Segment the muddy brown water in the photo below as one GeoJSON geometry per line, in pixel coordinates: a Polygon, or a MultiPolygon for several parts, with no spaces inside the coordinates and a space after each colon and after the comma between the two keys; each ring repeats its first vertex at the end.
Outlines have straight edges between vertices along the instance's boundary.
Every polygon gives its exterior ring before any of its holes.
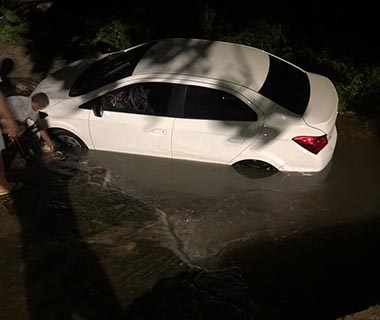
{"type": "Polygon", "coordinates": [[[80,159],[71,158],[58,162],[47,162],[39,171],[15,168],[15,175],[24,178],[25,190],[11,199],[2,201],[3,230],[0,242],[3,254],[0,266],[2,300],[0,304],[2,319],[83,319],[89,318],[100,319],[112,309],[115,317],[138,297],[149,291],[158,279],[174,275],[192,265],[210,270],[233,266],[239,267],[248,284],[250,296],[258,313],[265,319],[335,319],[380,303],[380,261],[378,251],[380,236],[380,145],[375,125],[351,116],[339,116],[338,121],[338,144],[332,162],[322,173],[308,175],[264,171],[251,168],[236,168],[228,166],[92,151],[80,159]]]}

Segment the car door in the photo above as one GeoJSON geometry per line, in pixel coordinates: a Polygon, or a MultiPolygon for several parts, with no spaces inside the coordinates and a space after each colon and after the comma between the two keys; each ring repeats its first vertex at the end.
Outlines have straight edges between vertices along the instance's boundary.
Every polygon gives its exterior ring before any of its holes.
{"type": "Polygon", "coordinates": [[[181,118],[176,118],[174,126],[172,146],[173,158],[220,163],[228,163],[251,144],[258,136],[261,126],[257,120],[257,116],[256,112],[236,96],[224,91],[210,88],[195,86],[187,86],[183,114],[181,118]]]}
{"type": "Polygon", "coordinates": [[[171,85],[163,83],[143,83],[126,86],[112,91],[100,97],[92,106],[96,107],[96,103],[100,108],[97,113],[95,108],[89,117],[89,127],[94,149],[118,152],[131,153],[163,157],[171,157],[171,138],[174,118],[166,117],[167,105],[171,90],[171,85]]]}

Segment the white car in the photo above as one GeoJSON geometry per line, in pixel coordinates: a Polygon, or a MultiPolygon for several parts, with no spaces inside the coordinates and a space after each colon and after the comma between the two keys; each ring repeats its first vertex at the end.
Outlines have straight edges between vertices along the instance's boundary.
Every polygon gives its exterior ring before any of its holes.
{"type": "Polygon", "coordinates": [[[49,131],[55,139],[81,149],[99,150],[231,165],[248,161],[282,171],[317,172],[325,168],[332,158],[337,139],[336,121],[338,102],[337,90],[327,77],[308,72],[274,55],[252,47],[238,44],[208,40],[173,38],[149,42],[124,50],[72,63],[42,81],[32,93],[45,92],[49,96],[50,104],[46,109],[49,131]]]}

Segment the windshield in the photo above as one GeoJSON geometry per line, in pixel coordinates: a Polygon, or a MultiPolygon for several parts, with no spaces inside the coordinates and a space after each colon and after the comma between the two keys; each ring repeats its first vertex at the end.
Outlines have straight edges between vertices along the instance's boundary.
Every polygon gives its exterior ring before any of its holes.
{"type": "Polygon", "coordinates": [[[259,93],[292,112],[301,115],[305,112],[310,98],[310,85],[308,77],[306,73],[290,64],[279,59],[273,56],[270,56],[270,64],[267,77],[262,87],[259,91],[259,93]]]}
{"type": "Polygon", "coordinates": [[[75,81],[70,89],[69,96],[74,97],[84,94],[108,84],[126,77],[132,74],[137,64],[146,52],[155,42],[151,42],[133,48],[123,52],[119,52],[111,54],[92,64],[85,70],[80,75],[75,81]]]}

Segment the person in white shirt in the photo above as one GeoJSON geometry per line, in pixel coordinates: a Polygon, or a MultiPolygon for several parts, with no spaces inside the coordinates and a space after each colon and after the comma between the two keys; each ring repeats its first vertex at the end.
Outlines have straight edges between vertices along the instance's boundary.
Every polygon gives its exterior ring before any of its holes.
{"type": "MultiPolygon", "coordinates": [[[[40,120],[39,110],[44,109],[49,103],[48,97],[45,93],[41,92],[35,94],[31,97],[16,95],[18,96],[10,96],[6,98],[7,103],[14,118],[18,121],[24,123],[29,119],[35,122],[39,122],[40,120]]],[[[40,127],[38,132],[45,145],[44,150],[50,152],[54,152],[54,145],[46,130],[40,127]]]]}
{"type": "MultiPolygon", "coordinates": [[[[7,134],[10,139],[16,138],[18,133],[18,127],[17,123],[13,117],[6,102],[5,97],[0,89],[0,196],[5,196],[18,189],[22,187],[22,182],[12,182],[8,181],[5,172],[5,167],[1,151],[5,149],[5,145],[3,137],[3,134],[7,134]]],[[[2,82],[1,76],[0,78],[0,82],[2,82]]]]}

